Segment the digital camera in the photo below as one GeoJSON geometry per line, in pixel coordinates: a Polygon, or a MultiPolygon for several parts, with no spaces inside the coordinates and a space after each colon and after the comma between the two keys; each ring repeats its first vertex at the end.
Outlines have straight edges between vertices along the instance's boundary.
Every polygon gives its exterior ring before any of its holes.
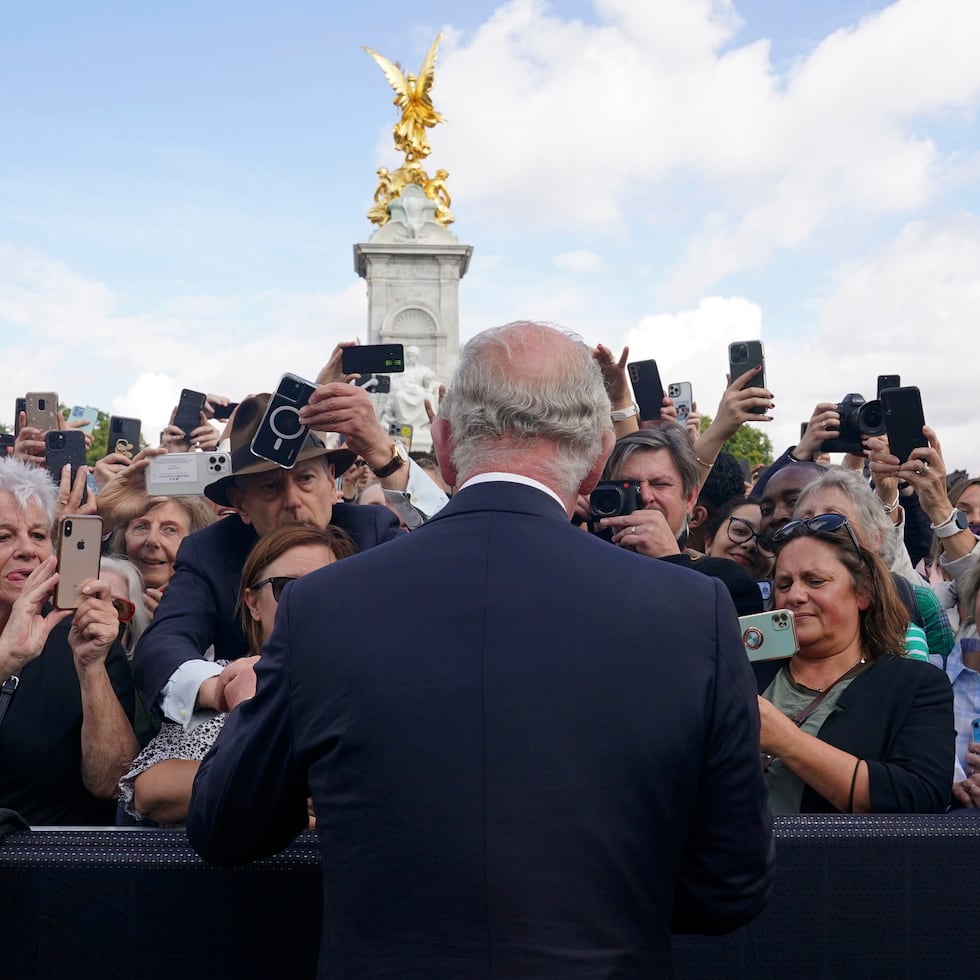
{"type": "Polygon", "coordinates": [[[643,508],[639,483],[628,480],[614,480],[612,481],[600,481],[590,495],[591,510],[595,519],[626,515],[643,508]]]}
{"type": "Polygon", "coordinates": [[[839,436],[823,443],[823,451],[859,454],[863,453],[862,436],[877,436],[885,433],[885,425],[881,402],[877,399],[869,402],[861,394],[851,393],[845,395],[836,408],[840,418],[839,436]]]}

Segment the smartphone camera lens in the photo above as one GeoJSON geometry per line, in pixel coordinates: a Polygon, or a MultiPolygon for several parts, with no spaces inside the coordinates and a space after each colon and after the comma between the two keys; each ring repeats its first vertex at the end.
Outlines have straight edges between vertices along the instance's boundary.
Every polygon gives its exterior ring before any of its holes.
{"type": "Polygon", "coordinates": [[[732,358],[736,361],[744,361],[748,359],[748,350],[746,345],[742,344],[737,344],[732,347],[732,358]]]}
{"type": "Polygon", "coordinates": [[[72,532],[73,525],[70,520],[65,520],[63,526],[63,533],[64,537],[70,537],[72,532]]]}
{"type": "Polygon", "coordinates": [[[46,410],[46,400],[42,398],[38,398],[38,408],[41,412],[46,410]]]}

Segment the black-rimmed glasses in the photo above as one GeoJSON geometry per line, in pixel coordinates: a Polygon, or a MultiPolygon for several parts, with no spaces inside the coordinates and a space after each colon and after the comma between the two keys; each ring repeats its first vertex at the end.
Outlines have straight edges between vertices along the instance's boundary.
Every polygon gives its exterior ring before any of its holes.
{"type": "Polygon", "coordinates": [[[861,546],[848,519],[844,515],[834,512],[823,514],[815,515],[809,518],[793,520],[788,522],[779,528],[772,536],[772,543],[777,548],[803,533],[817,534],[822,533],[832,533],[844,528],[856,552],[862,560],[866,561],[864,550],[861,546]]]}
{"type": "Polygon", "coordinates": [[[291,582],[296,580],[299,576],[273,576],[255,583],[251,588],[256,590],[266,585],[271,585],[273,597],[277,603],[280,599],[284,588],[291,582]]]}
{"type": "Polygon", "coordinates": [[[756,548],[760,555],[769,558],[774,556],[773,546],[767,538],[763,538],[752,526],[749,522],[736,516],[729,516],[726,530],[728,538],[734,543],[747,544],[754,540],[756,548]]]}

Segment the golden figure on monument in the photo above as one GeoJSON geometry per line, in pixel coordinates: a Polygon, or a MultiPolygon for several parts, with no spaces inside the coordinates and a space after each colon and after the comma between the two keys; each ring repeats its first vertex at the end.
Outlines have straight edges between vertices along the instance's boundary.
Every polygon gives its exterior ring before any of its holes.
{"type": "Polygon", "coordinates": [[[417,184],[436,205],[434,220],[445,227],[454,221],[450,206],[451,200],[446,184],[449,172],[440,168],[431,179],[419,162],[431,153],[426,130],[446,120],[434,107],[429,94],[434,82],[437,49],[444,35],[440,33],[429,48],[418,75],[404,75],[400,66],[367,47],[363,48],[379,65],[396,94],[394,104],[402,110],[402,116],[393,128],[395,148],[405,154],[405,161],[398,170],[390,173],[386,167],[377,170],[379,182],[374,195],[374,203],[367,213],[368,220],[380,226],[387,223],[390,217],[388,206],[410,184],[417,184]]]}
{"type": "Polygon", "coordinates": [[[443,37],[441,32],[431,46],[424,60],[418,76],[410,74],[406,77],[398,64],[392,62],[370,48],[363,48],[379,65],[396,94],[394,104],[402,109],[402,117],[393,128],[395,147],[406,155],[406,160],[419,160],[428,156],[431,150],[425,130],[445,120],[435,109],[429,96],[434,80],[437,49],[443,37]]]}

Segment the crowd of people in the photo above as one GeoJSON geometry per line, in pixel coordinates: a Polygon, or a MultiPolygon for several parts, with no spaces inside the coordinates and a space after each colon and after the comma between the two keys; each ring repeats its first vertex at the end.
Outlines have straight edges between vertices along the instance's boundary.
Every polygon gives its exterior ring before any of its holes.
{"type": "Polygon", "coordinates": [[[753,479],[722,448],[741,426],[769,420],[773,391],[753,384],[755,369],[728,381],[712,423],[702,432],[696,409],[680,422],[666,395],[659,419],[639,419],[622,356],[536,323],[487,330],[468,343],[441,406],[429,404],[433,452],[409,455],[378,420],[369,394],[342,370],[338,344],[299,418],[310,430],[291,469],[255,455],[250,448],[270,395],[243,397],[221,430],[208,417],[229,399],[210,396],[196,428],[166,427],[159,446],[108,454],[88,471],[47,475],[44,434],[21,419],[14,445],[0,461],[0,803],[33,825],[182,824],[207,859],[228,865],[274,852],[311,825],[324,845],[324,937],[338,961],[421,974],[442,956],[481,959],[488,916],[495,924],[494,957],[526,971],[598,958],[628,972],[661,960],[669,930],[724,931],[748,921],[763,905],[772,879],[770,812],[980,813],[980,477],[951,480],[935,431],[905,460],[891,455],[886,436],[865,436],[862,451],[832,465],[822,447],[840,433],[838,406],[819,403],[799,441],[753,479]],[[59,520],[69,514],[103,519],[102,571],[82,584],[76,609],[54,607],[59,520]],[[149,496],[145,482],[150,460],[165,453],[226,450],[232,467],[198,496],[149,496]],[[737,617],[791,611],[797,646],[789,657],[748,663],[737,617]],[[595,486],[612,488],[614,506],[597,510],[595,486]],[[412,907],[411,895],[424,892],[437,916],[412,907]],[[616,913],[600,922],[591,910],[611,904],[616,913]],[[546,905],[546,939],[533,924],[546,905]]]}

